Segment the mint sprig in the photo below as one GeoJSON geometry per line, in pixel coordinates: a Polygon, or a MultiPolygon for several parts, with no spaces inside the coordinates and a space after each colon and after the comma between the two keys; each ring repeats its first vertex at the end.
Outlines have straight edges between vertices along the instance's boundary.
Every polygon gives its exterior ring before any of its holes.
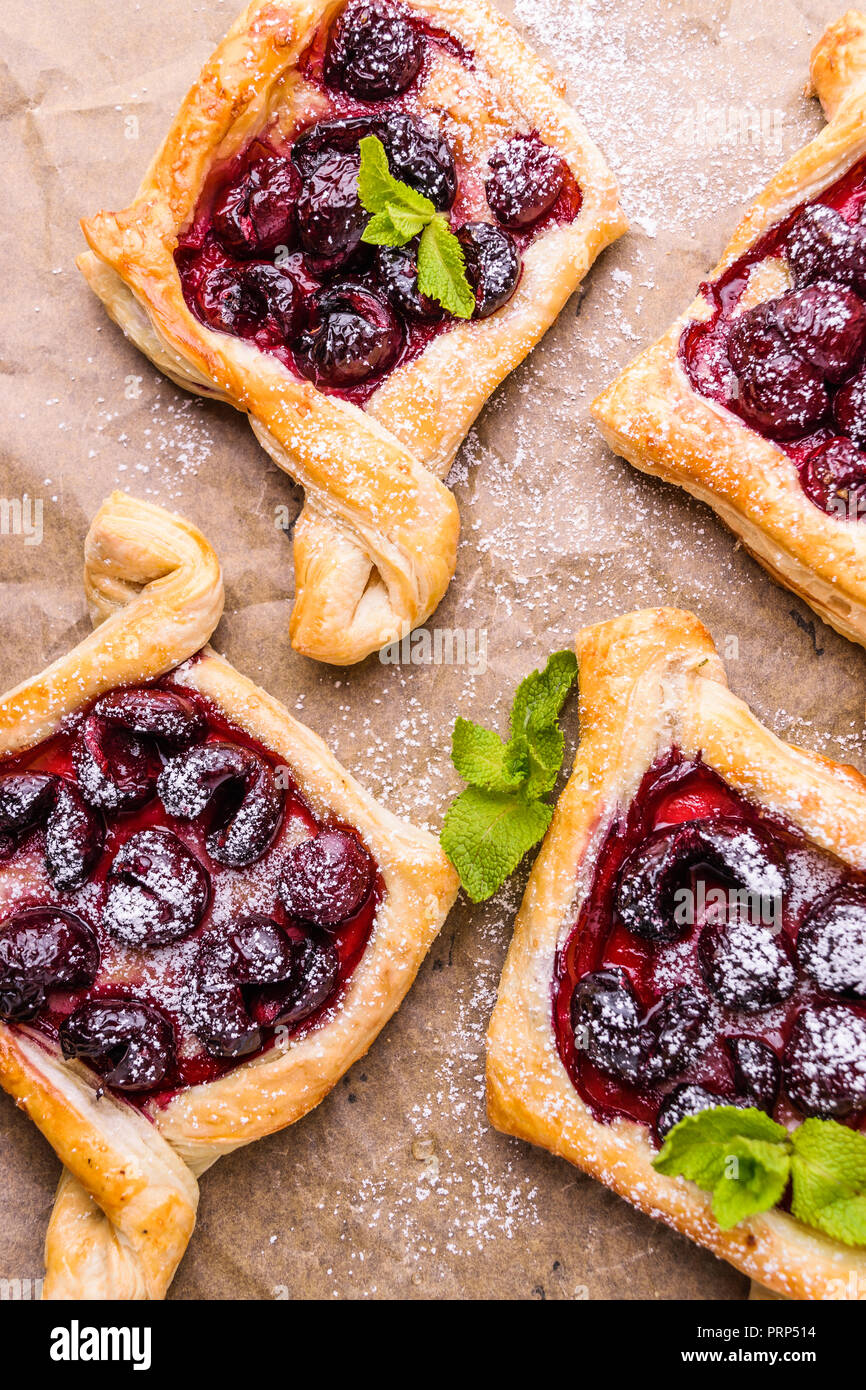
{"type": "Polygon", "coordinates": [[[475,903],[491,897],[526,854],[545,834],[553,813],[552,806],[540,799],[554,787],[564,754],[564,738],[558,724],[559,713],[578,671],[574,653],[567,650],[553,653],[543,671],[533,671],[518,687],[511,711],[509,740],[505,743],[497,733],[458,717],[453,731],[451,757],[457,772],[470,784],[454,801],[445,816],[440,839],[443,849],[456,868],[466,892],[475,903]]]}
{"type": "Polygon", "coordinates": [[[721,1229],[730,1229],[748,1217],[776,1206],[791,1182],[791,1212],[797,1220],[848,1246],[866,1246],[866,1135],[833,1121],[810,1118],[791,1132],[758,1109],[719,1106],[686,1117],[670,1131],[652,1166],[665,1175],[686,1177],[713,1195],[713,1213],[721,1229]]]}
{"type": "Polygon", "coordinates": [[[475,297],[466,275],[464,253],[445,216],[437,211],[432,201],[391,174],[384,145],[376,136],[365,136],[360,142],[360,165],[358,192],[361,203],[371,217],[362,235],[362,242],[375,245],[401,246],[419,236],[418,259],[418,285],[421,293],[435,300],[454,316],[466,319],[471,318],[475,305],[475,297]]]}

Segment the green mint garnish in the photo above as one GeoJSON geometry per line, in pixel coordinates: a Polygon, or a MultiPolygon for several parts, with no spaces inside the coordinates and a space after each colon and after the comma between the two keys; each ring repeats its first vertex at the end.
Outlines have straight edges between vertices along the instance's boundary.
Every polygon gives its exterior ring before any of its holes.
{"type": "Polygon", "coordinates": [[[686,1117],[671,1130],[652,1166],[665,1175],[686,1177],[713,1194],[713,1213],[721,1228],[729,1229],[748,1217],[776,1206],[791,1181],[792,1186],[791,1211],[796,1219],[848,1246],[866,1246],[866,1135],[833,1121],[810,1118],[791,1132],[759,1110],[720,1106],[686,1117]]]}
{"type": "Polygon", "coordinates": [[[469,319],[475,309],[475,297],[466,276],[463,250],[446,217],[437,211],[432,201],[391,174],[383,144],[376,136],[366,136],[360,142],[360,166],[358,189],[360,201],[370,217],[361,239],[370,245],[401,246],[420,235],[418,254],[418,285],[421,293],[435,300],[453,316],[469,319]]]}
{"type": "Polygon", "coordinates": [[[539,842],[549,826],[554,808],[540,799],[553,788],[564,756],[564,738],[558,724],[559,714],[577,673],[575,653],[567,650],[552,654],[544,670],[531,673],[518,687],[511,712],[510,737],[506,744],[498,734],[459,717],[453,730],[451,755],[455,768],[470,785],[456,798],[446,814],[441,835],[443,849],[453,863],[470,898],[477,903],[490,897],[513,871],[525,854],[539,842]]]}

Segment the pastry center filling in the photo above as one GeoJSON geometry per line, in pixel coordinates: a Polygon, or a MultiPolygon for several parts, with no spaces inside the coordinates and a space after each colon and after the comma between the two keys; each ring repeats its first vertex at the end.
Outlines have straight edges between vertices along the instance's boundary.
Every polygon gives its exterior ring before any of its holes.
{"type": "Polygon", "coordinates": [[[782,1121],[816,1115],[860,1127],[866,1114],[866,879],[751,804],[699,760],[690,761],[674,749],[648,771],[632,804],[618,816],[603,842],[591,887],[575,926],[557,958],[554,985],[554,1024],[559,1053],[581,1098],[602,1122],[622,1115],[652,1128],[659,1141],[685,1115],[719,1104],[757,1106],[782,1121]]]}
{"type": "Polygon", "coordinates": [[[317,35],[300,64],[300,82],[287,107],[227,165],[215,170],[201,196],[192,225],[180,236],[175,256],[187,306],[208,327],[248,340],[321,389],[363,404],[392,369],[417,357],[432,339],[458,321],[418,289],[418,237],[399,247],[361,242],[369,217],[358,196],[361,138],[374,135],[383,143],[392,175],[426,197],[447,217],[461,245],[478,318],[486,318],[510,300],[520,280],[523,250],[543,226],[573,221],[581,205],[581,192],[565,161],[534,132],[503,128],[483,160],[471,157],[472,129],[498,125],[489,119],[490,92],[476,74],[473,56],[399,4],[350,0],[331,25],[317,35]],[[464,104],[473,115],[463,123],[452,112],[464,104]]]}
{"type": "Polygon", "coordinates": [[[65,1057],[85,1060],[113,1089],[134,1094],[162,1092],[213,1079],[250,1055],[309,1029],[336,1003],[363,954],[383,891],[375,862],[353,829],[319,822],[284,765],[197,694],[172,683],[170,676],[150,686],[115,690],[72,718],[57,736],[0,764],[0,1019],[30,1026],[58,1042],[65,1057]]]}
{"type": "Polygon", "coordinates": [[[776,225],[716,281],[701,288],[710,313],[705,322],[688,324],[682,336],[679,353],[694,390],[737,414],[750,427],[785,451],[796,465],[804,492],[820,509],[842,520],[859,520],[866,516],[866,365],[866,161],[861,161],[840,180],[776,225]]]}

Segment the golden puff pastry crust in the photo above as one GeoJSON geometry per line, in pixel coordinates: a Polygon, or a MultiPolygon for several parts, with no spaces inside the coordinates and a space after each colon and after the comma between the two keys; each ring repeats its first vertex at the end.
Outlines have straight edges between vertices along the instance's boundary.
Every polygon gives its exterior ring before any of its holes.
{"type": "MultiPolygon", "coordinates": [[[[827,623],[852,640],[866,644],[866,526],[826,513],[812,502],[801,487],[795,465],[784,451],[746,426],[735,414],[694,391],[678,356],[684,326],[709,318],[710,305],[699,295],[661,340],[645,351],[592,404],[591,410],[609,446],[639,469],[672,482],[711,506],[770,575],[806,600],[827,623]]],[[[829,121],[819,135],[790,159],[745,214],[708,281],[713,283],[791,211],[832,185],[866,155],[866,14],[851,10],[824,32],[811,57],[811,79],[829,121]]],[[[767,276],[755,280],[754,302],[780,294],[790,286],[783,262],[763,261],[767,276]]],[[[752,281],[741,304],[747,308],[752,281]]]]}
{"type": "Polygon", "coordinates": [[[406,994],[457,893],[457,878],[433,836],[402,822],[382,807],[342,768],[321,739],[206,645],[223,609],[220,567],[207,541],[186,521],[157,507],[115,492],[101,507],[87,536],[85,581],[96,630],[63,658],[0,699],[0,756],[20,752],[54,733],[68,716],[109,689],[171,673],[176,685],[200,692],[215,709],[277,755],[315,814],[354,828],[377,862],[383,891],[365,952],[338,1001],[309,1031],[236,1066],[215,1080],[174,1092],[167,1104],[132,1105],[101,1088],[99,1076],[80,1063],[67,1061],[44,1035],[23,1025],[0,1024],[0,1082],[37,1124],[65,1165],[46,1238],[46,1298],[163,1298],[193,1231],[198,1195],[197,1177],[222,1154],[292,1123],[314,1107],[368,1048],[406,994]]]}
{"type": "Polygon", "coordinates": [[[487,1083],[489,1116],[495,1127],[567,1158],[645,1212],[664,1221],[778,1294],[813,1299],[850,1296],[842,1291],[866,1277],[866,1251],[853,1250],[811,1231],[780,1210],[766,1212],[724,1232],[712,1217],[710,1195],[683,1179],[664,1177],[651,1166],[655,1151],[645,1127],[621,1116],[606,1124],[596,1120],[577,1092],[557,1050],[553,1019],[553,986],[556,955],[570,935],[593,880],[598,853],[618,812],[631,802],[645,774],[659,756],[675,745],[688,757],[698,755],[740,793],[799,828],[809,840],[860,870],[866,867],[866,780],[852,769],[784,743],[759,724],[746,705],[731,693],[710,635],[691,612],[665,609],[640,611],[582,630],[575,641],[580,671],[580,742],[573,770],[531,874],[515,928],[488,1034],[487,1083]]]}
{"type": "Polygon", "coordinates": [[[625,230],[614,179],[573,109],[564,100],[562,85],[486,0],[404,0],[435,29],[444,30],[474,54],[472,88],[457,80],[458,60],[437,53],[419,91],[419,103],[472,160],[483,161],[499,137],[515,130],[535,130],[565,158],[583,193],[576,220],[542,230],[526,251],[521,282],[509,303],[484,321],[460,322],[387,377],[362,409],[294,376],[274,358],[241,340],[205,327],[187,308],[173,256],[179,234],[190,224],[209,169],[245,146],[277,112],[307,111],[311,100],[297,64],[318,29],[338,13],[342,0],[254,0],[234,24],[192,87],[129,209],[100,213],[81,223],[91,249],[77,260],[83,275],[126,334],[177,384],[244,409],[264,449],[305,489],[305,504],[294,534],[295,598],[291,627],[293,646],[306,655],[337,664],[356,662],[422,622],[435,610],[454,572],[459,523],[455,501],[443,481],[468,428],[491,393],[543,335],[602,249],[625,230]]]}

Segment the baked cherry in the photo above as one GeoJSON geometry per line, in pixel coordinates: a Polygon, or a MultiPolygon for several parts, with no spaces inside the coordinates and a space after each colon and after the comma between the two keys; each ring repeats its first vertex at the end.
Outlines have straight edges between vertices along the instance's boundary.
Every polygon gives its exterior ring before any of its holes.
{"type": "Polygon", "coordinates": [[[104,824],[99,811],[88,805],[74,782],[66,778],[60,778],[54,803],[46,822],[45,843],[46,866],[53,884],[59,891],[72,891],[80,887],[88,878],[102,851],[104,840],[104,824]]]}
{"type": "Polygon", "coordinates": [[[161,764],[155,745],[122,728],[103,721],[94,710],[85,719],[71,752],[80,790],[89,805],[112,811],[130,810],[142,805],[152,797],[161,764]]]}
{"type": "Polygon", "coordinates": [[[262,263],[248,266],[244,276],[262,298],[263,316],[272,320],[279,338],[286,342],[292,341],[301,329],[304,321],[306,297],[311,287],[297,273],[293,274],[285,267],[262,263]]]}
{"type": "Polygon", "coordinates": [[[323,72],[327,84],[363,101],[376,102],[397,96],[410,86],[419,72],[424,56],[424,40],[402,11],[388,0],[350,0],[332,27],[325,52],[323,72]]]}
{"type": "Polygon", "coordinates": [[[735,818],[720,817],[713,820],[693,820],[652,833],[628,856],[621,870],[616,895],[616,911],[629,932],[653,942],[681,940],[690,930],[689,914],[677,912],[675,889],[687,885],[689,871],[705,864],[765,903],[779,898],[786,884],[779,854],[769,837],[735,818]]]}
{"type": "Polygon", "coordinates": [[[847,438],[835,436],[819,444],[809,455],[801,471],[801,482],[806,495],[822,510],[841,519],[853,520],[862,517],[866,511],[866,456],[847,438]]]}
{"type": "Polygon", "coordinates": [[[854,376],[839,389],[834,402],[834,411],[835,419],[841,433],[849,438],[857,445],[862,448],[866,447],[866,370],[861,369],[858,374],[854,376]]]}
{"type": "Polygon", "coordinates": [[[263,758],[250,749],[223,742],[207,742],[169,759],[158,778],[158,793],[169,815],[190,819],[200,816],[218,792],[220,801],[215,822],[206,839],[208,852],[214,860],[231,868],[243,868],[261,858],[271,843],[281,815],[282,797],[270,768],[263,758]]]}
{"type": "Polygon", "coordinates": [[[750,920],[747,913],[735,912],[725,921],[707,923],[702,930],[698,950],[701,969],[709,988],[724,1006],[732,1009],[755,1010],[779,1003],[790,996],[796,984],[796,975],[787,938],[779,931],[774,932],[761,923],[750,920]]]}
{"type": "Polygon", "coordinates": [[[658,1110],[654,1127],[657,1138],[660,1144],[675,1126],[687,1117],[729,1102],[719,1094],[712,1092],[700,1085],[693,1083],[680,1083],[665,1096],[658,1110]]]}
{"type": "Polygon", "coordinates": [[[186,845],[173,832],[163,829],[145,829],[136,832],[125,842],[112,862],[106,879],[108,891],[104,909],[104,923],[110,932],[131,946],[158,947],[182,938],[196,927],[204,914],[209,898],[209,880],[206,871],[186,845]]]}
{"type": "Polygon", "coordinates": [[[626,973],[618,969],[594,971],[579,981],[572,996],[571,1012],[576,1048],[584,1053],[598,1069],[634,1085],[654,1086],[681,1073],[704,1044],[706,1009],[697,993],[686,985],[676,989],[642,1022],[637,998],[626,973]]]}
{"type": "Polygon", "coordinates": [[[347,282],[328,287],[315,296],[310,306],[308,327],[294,345],[294,355],[298,369],[318,386],[349,388],[387,371],[395,362],[402,348],[402,334],[399,323],[388,304],[358,284],[347,282]]]}
{"type": "Polygon", "coordinates": [[[150,1004],[122,999],[101,998],[88,1001],[64,1020],[59,1029],[60,1044],[64,1057],[82,1059],[95,1069],[109,1086],[129,1092],[150,1090],[170,1080],[175,1068],[175,1049],[173,1028],[166,1016],[150,1004]]]}
{"type": "Polygon", "coordinates": [[[263,914],[255,912],[243,915],[230,930],[220,934],[207,936],[203,944],[200,959],[200,972],[214,979],[228,979],[237,984],[264,984],[284,981],[291,975],[295,962],[295,944],[282,927],[271,918],[263,914]]]}
{"type": "Polygon", "coordinates": [[[838,382],[853,372],[862,359],[866,345],[866,303],[849,288],[821,281],[787,293],[774,302],[772,309],[773,322],[782,336],[796,353],[810,363],[831,382],[838,382]]]}
{"type": "Polygon", "coordinates": [[[332,927],[351,916],[362,904],[370,888],[373,870],[371,857],[355,835],[341,830],[324,830],[296,844],[288,856],[280,884],[280,898],[287,912],[321,927],[332,927]]]}
{"type": "Polygon", "coordinates": [[[734,1072],[734,1082],[745,1103],[772,1114],[778,1097],[781,1079],[781,1066],[778,1056],[768,1044],[760,1039],[748,1036],[734,1036],[726,1039],[726,1044],[732,1060],[734,1072]]]}
{"type": "Polygon", "coordinates": [[[819,427],[829,409],[830,399],[822,374],[817,369],[796,354],[781,347],[777,352],[751,362],[739,372],[738,410],[741,415],[754,428],[775,439],[789,440],[811,433],[819,427]]]}
{"type": "Polygon", "coordinates": [[[858,886],[848,886],[836,891],[813,909],[800,928],[796,948],[800,967],[822,991],[866,1000],[866,889],[858,886]]]}
{"type": "Polygon", "coordinates": [[[204,322],[214,329],[240,336],[252,334],[258,329],[266,315],[267,310],[263,295],[253,280],[238,269],[219,264],[203,275],[196,289],[194,299],[195,306],[204,322]]]}
{"type": "Polygon", "coordinates": [[[22,1021],[33,1018],[44,1005],[49,990],[89,987],[95,979],[100,959],[96,936],[87,923],[75,913],[57,907],[31,907],[17,912],[0,925],[0,1018],[9,1021],[22,1021]]]}
{"type": "Polygon", "coordinates": [[[754,363],[776,355],[783,347],[783,341],[775,319],[775,300],[762,302],[736,317],[731,324],[727,342],[727,353],[731,365],[739,375],[754,363]]]}
{"type": "Polygon", "coordinates": [[[45,819],[55,799],[58,779],[53,774],[36,772],[8,773],[0,777],[0,861],[11,855],[31,830],[45,819]]]}
{"type": "Polygon", "coordinates": [[[98,700],[92,713],[105,723],[157,740],[168,748],[176,749],[189,746],[204,736],[207,726],[205,717],[192,699],[175,692],[152,688],[131,688],[114,691],[98,700]]]}
{"type": "Polygon", "coordinates": [[[464,253],[467,277],[475,295],[476,301],[473,318],[480,319],[488,317],[504,305],[512,296],[519,281],[521,269],[521,257],[515,240],[507,231],[484,222],[466,223],[456,234],[464,253]]]}
{"type": "Polygon", "coordinates": [[[379,280],[390,303],[395,309],[409,318],[430,322],[440,321],[445,315],[442,306],[419,291],[417,260],[418,238],[401,247],[378,247],[376,251],[376,267],[379,280]]]}
{"type": "Polygon", "coordinates": [[[303,182],[297,204],[298,229],[301,245],[312,259],[317,270],[332,270],[345,263],[359,247],[368,216],[358,196],[358,181],[360,157],[357,151],[347,152],[333,151],[323,157],[303,182]]]}
{"type": "Polygon", "coordinates": [[[516,230],[529,226],[550,211],[561,192],[567,168],[562,157],[535,134],[521,135],[499,142],[489,159],[489,173],[485,185],[488,204],[495,217],[505,227],[516,230]]]}
{"type": "Polygon", "coordinates": [[[284,982],[265,987],[255,992],[250,1005],[250,1013],[261,1026],[290,1025],[304,1021],[319,1010],[335,991],[339,978],[339,956],[333,944],[320,942],[309,937],[298,943],[293,943],[294,961],[291,976],[284,982]]]}
{"type": "Polygon", "coordinates": [[[817,202],[806,208],[789,233],[786,245],[786,255],[797,285],[809,284],[818,280],[827,280],[849,284],[862,293],[866,292],[866,238],[862,226],[852,227],[839,212],[817,202]]]}
{"type": "Polygon", "coordinates": [[[301,133],[292,145],[291,156],[303,180],[308,180],[317,167],[329,156],[338,153],[357,155],[360,140],[367,135],[381,136],[382,119],[376,116],[361,116],[317,121],[301,133]]]}
{"type": "Polygon", "coordinates": [[[456,168],[450,146],[433,127],[417,118],[404,113],[393,112],[384,114],[376,131],[386,151],[390,172],[398,179],[406,183],[431,200],[440,212],[450,209],[455,200],[458,182],[456,168]]]}
{"type": "Polygon", "coordinates": [[[866,1106],[866,1019],[851,1009],[840,1005],[806,1006],[798,1015],[784,1051],[783,1072],[786,1091],[793,1104],[805,1115],[842,1119],[866,1106]]]}
{"type": "Polygon", "coordinates": [[[300,189],[300,176],[291,160],[277,156],[266,156],[256,160],[240,178],[224,190],[215,203],[213,211],[213,226],[218,239],[229,252],[240,259],[257,257],[274,250],[278,245],[289,243],[293,239],[295,207],[300,189]]]}
{"type": "Polygon", "coordinates": [[[199,984],[189,1011],[191,1025],[210,1055],[219,1058],[235,1058],[245,1056],[259,1049],[264,1041],[261,1029],[250,1016],[241,988],[226,982],[215,984],[199,984]]]}

